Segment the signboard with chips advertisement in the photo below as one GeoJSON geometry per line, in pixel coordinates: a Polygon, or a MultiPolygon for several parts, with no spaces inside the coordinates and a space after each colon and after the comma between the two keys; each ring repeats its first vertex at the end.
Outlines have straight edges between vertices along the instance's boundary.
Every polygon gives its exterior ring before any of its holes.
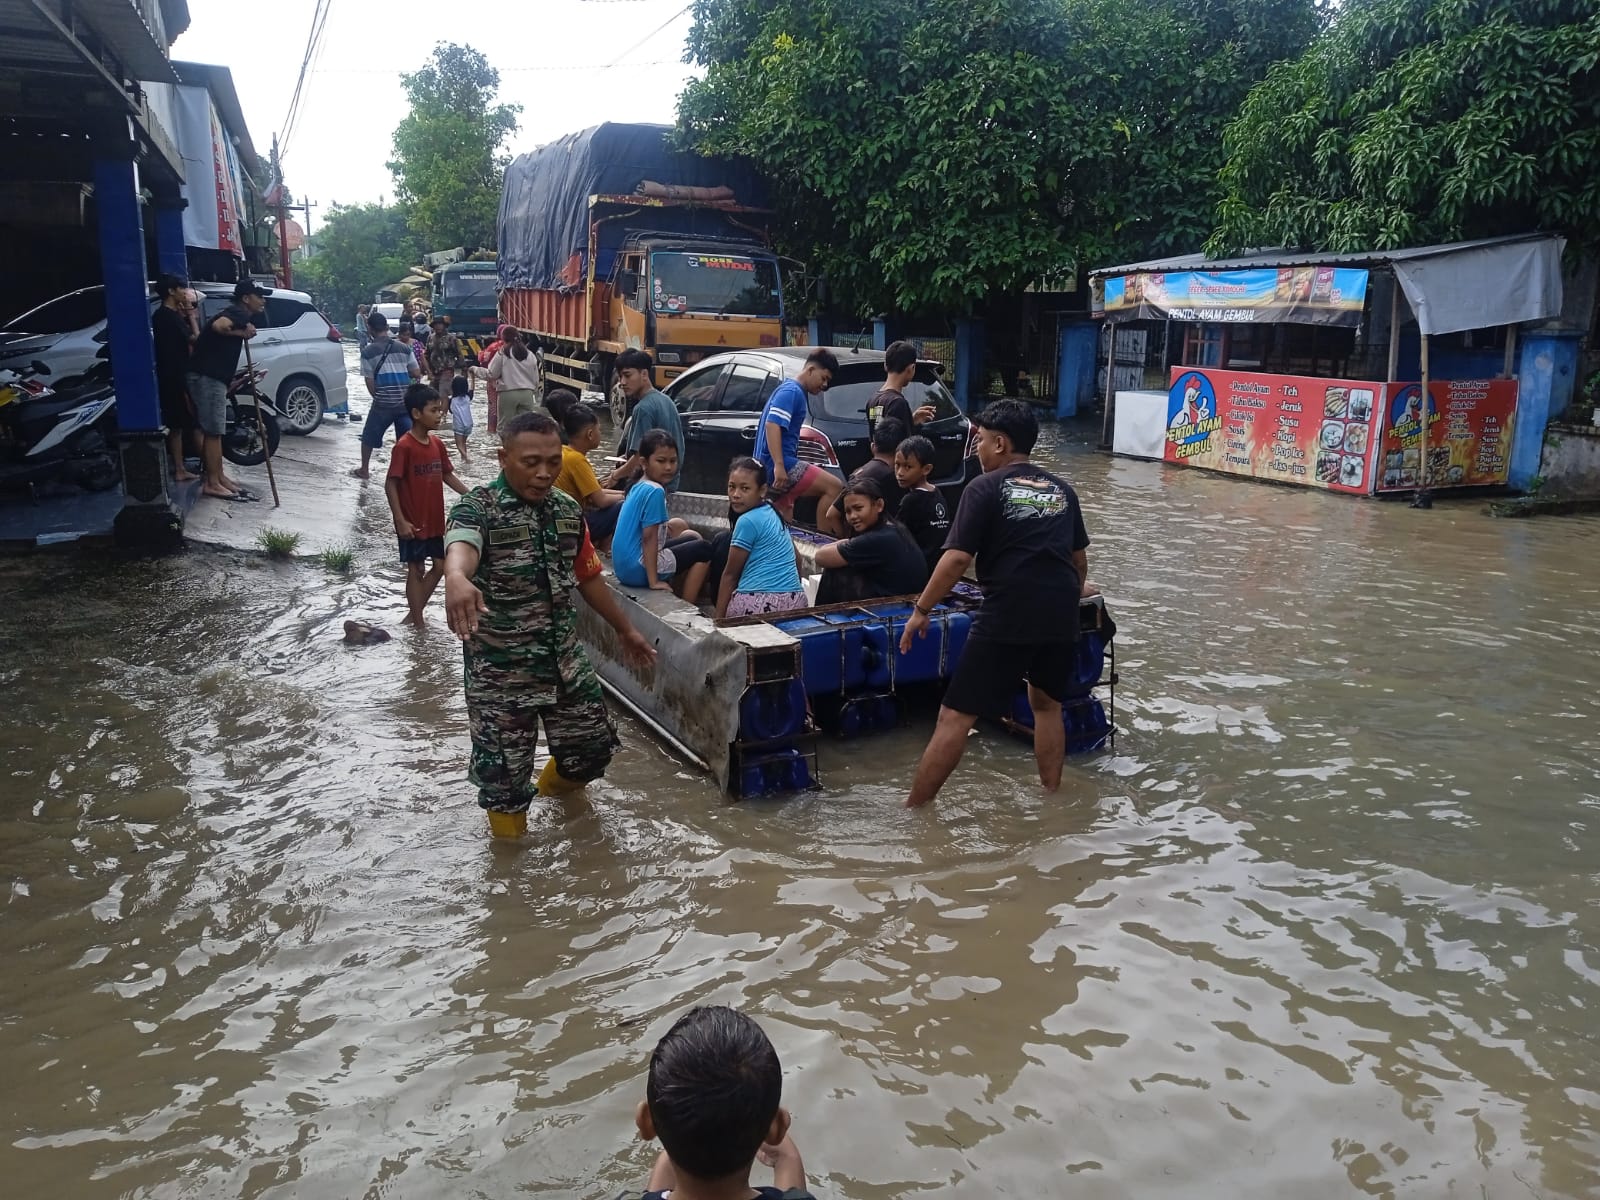
{"type": "MultiPolygon", "coordinates": [[[[1511,446],[1518,399],[1518,383],[1514,380],[1454,380],[1430,382],[1426,486],[1436,488],[1504,485],[1508,482],[1511,446]]],[[[1422,484],[1421,387],[1416,383],[1390,383],[1385,403],[1377,491],[1410,491],[1422,484]]]]}
{"type": "Polygon", "coordinates": [[[1227,473],[1354,494],[1372,492],[1383,385],[1373,382],[1263,374],[1188,367],[1173,368],[1168,403],[1165,461],[1227,473]]]}

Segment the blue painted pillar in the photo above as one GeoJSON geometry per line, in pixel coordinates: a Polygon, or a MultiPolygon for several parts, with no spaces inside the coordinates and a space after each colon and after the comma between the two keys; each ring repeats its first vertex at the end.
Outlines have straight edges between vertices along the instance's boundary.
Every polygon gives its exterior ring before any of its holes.
{"type": "Polygon", "coordinates": [[[1519,382],[1518,405],[1513,436],[1508,482],[1513,489],[1526,490],[1539,470],[1546,429],[1552,414],[1560,414],[1570,404],[1577,380],[1580,335],[1575,332],[1529,332],[1522,335],[1518,350],[1517,375],[1519,382]]]}
{"type": "Polygon", "coordinates": [[[808,335],[810,344],[814,346],[828,346],[832,344],[833,334],[832,319],[826,316],[815,316],[808,321],[808,335]]]}
{"type": "Polygon", "coordinates": [[[171,201],[157,200],[155,209],[158,267],[160,272],[188,279],[188,268],[183,221],[183,201],[171,201]]]}
{"type": "Polygon", "coordinates": [[[985,392],[982,382],[984,378],[984,328],[981,321],[971,318],[963,318],[955,322],[956,357],[957,367],[954,392],[956,402],[963,412],[973,412],[975,405],[981,408],[985,392]]]}
{"type": "Polygon", "coordinates": [[[888,321],[883,318],[875,318],[872,323],[872,348],[879,351],[885,351],[890,343],[888,329],[888,321]]]}
{"type": "Polygon", "coordinates": [[[109,345],[117,394],[118,425],[125,432],[152,432],[162,429],[157,395],[147,269],[137,166],[133,161],[102,159],[95,162],[94,183],[109,332],[109,345]]]}
{"type": "Polygon", "coordinates": [[[1060,320],[1056,415],[1058,419],[1075,417],[1094,391],[1098,339],[1098,328],[1093,322],[1063,316],[1060,320]]]}

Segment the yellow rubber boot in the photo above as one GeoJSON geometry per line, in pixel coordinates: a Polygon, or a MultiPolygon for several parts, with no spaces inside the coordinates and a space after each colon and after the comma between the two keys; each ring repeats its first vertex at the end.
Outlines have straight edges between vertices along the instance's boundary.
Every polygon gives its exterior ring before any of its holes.
{"type": "Polygon", "coordinates": [[[498,838],[515,839],[525,836],[527,832],[527,811],[515,813],[489,810],[487,814],[491,836],[498,838]]]}
{"type": "Polygon", "coordinates": [[[537,790],[540,795],[550,797],[565,795],[583,788],[586,784],[567,779],[559,774],[554,757],[548,759],[537,781],[537,790]]]}

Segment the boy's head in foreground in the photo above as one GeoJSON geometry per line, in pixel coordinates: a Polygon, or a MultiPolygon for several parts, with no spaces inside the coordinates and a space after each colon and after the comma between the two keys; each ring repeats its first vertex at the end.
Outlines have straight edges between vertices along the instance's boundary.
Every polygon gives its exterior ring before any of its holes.
{"type": "Polygon", "coordinates": [[[659,1138],[677,1173],[706,1183],[748,1174],[762,1145],[782,1143],[789,1129],[789,1114],[780,1108],[782,1078],[778,1055],[766,1035],[753,1020],[727,1007],[693,1008],[673,1025],[656,1047],[650,1060],[646,1100],[638,1106],[636,1120],[641,1139],[659,1138]]]}

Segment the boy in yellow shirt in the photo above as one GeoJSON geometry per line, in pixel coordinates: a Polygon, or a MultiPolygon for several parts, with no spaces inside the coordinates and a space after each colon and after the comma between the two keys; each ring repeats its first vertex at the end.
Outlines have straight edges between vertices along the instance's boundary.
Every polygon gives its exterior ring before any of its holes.
{"type": "Polygon", "coordinates": [[[562,467],[554,486],[566,492],[582,506],[591,541],[597,550],[608,551],[624,492],[602,488],[586,455],[600,445],[600,431],[597,417],[593,410],[580,403],[564,406],[563,419],[566,442],[562,451],[562,467]]]}

